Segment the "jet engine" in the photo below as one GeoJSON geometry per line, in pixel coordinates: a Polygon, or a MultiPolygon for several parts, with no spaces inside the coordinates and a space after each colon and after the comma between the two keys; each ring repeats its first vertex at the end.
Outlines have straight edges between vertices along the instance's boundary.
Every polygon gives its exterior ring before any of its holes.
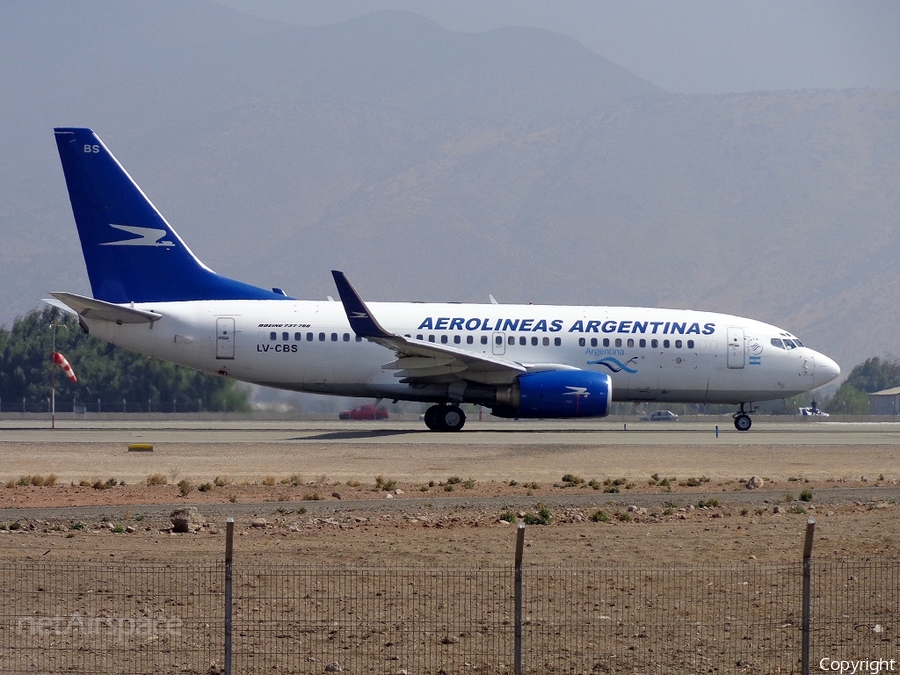
{"type": "Polygon", "coordinates": [[[612,384],[609,375],[581,370],[556,370],[529,373],[519,376],[514,384],[505,392],[506,396],[498,396],[498,404],[492,407],[492,414],[499,417],[515,418],[557,418],[602,417],[608,416],[612,397],[612,384]]]}

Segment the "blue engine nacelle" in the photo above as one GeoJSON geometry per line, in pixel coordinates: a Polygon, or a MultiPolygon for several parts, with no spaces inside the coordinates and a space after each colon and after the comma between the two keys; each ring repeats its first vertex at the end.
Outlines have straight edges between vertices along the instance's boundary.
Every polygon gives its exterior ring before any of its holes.
{"type": "Polygon", "coordinates": [[[513,390],[509,404],[492,407],[492,414],[499,417],[542,418],[604,417],[609,414],[612,395],[612,385],[610,377],[604,374],[580,370],[560,370],[529,373],[519,376],[513,390]]]}

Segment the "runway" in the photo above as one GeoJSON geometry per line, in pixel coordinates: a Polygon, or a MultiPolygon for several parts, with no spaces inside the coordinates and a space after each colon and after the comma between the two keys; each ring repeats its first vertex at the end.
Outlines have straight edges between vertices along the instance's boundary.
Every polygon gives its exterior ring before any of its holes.
{"type": "Polygon", "coordinates": [[[200,481],[223,475],[239,481],[299,473],[341,481],[370,481],[379,474],[403,481],[425,481],[455,475],[486,481],[555,481],[568,471],[590,478],[608,476],[642,480],[653,474],[681,477],[704,476],[717,480],[737,480],[755,475],[778,481],[797,478],[820,481],[865,480],[891,482],[900,477],[900,423],[847,423],[757,420],[750,432],[736,432],[727,418],[670,423],[539,421],[469,421],[462,433],[429,433],[420,421],[336,422],[182,421],[178,420],[128,421],[57,420],[55,430],[45,421],[0,421],[0,479],[4,483],[28,474],[55,474],[61,482],[113,477],[131,482],[142,481],[152,473],[175,474],[200,481]],[[127,452],[131,443],[152,443],[153,452],[127,452]]]}

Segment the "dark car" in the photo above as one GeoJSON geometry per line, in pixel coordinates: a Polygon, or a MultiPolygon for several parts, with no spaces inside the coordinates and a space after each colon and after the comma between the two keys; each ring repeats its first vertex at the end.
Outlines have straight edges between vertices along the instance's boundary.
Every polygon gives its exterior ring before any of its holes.
{"type": "Polygon", "coordinates": [[[641,417],[641,421],[677,421],[678,417],[676,414],[668,410],[653,411],[648,415],[641,417]]]}
{"type": "Polygon", "coordinates": [[[381,405],[376,408],[374,404],[363,404],[339,413],[339,419],[344,420],[374,420],[387,419],[389,416],[387,409],[381,405]]]}

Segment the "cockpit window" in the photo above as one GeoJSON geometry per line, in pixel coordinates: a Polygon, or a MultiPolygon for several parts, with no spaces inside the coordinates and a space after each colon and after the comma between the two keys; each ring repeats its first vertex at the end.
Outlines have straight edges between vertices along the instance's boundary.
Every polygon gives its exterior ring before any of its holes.
{"type": "Polygon", "coordinates": [[[790,350],[795,348],[795,345],[793,341],[789,339],[784,339],[784,344],[786,349],[790,350]]]}
{"type": "Polygon", "coordinates": [[[799,339],[793,338],[793,341],[797,347],[804,347],[804,346],[799,339]]]}
{"type": "Polygon", "coordinates": [[[779,348],[780,349],[784,349],[784,345],[781,339],[777,338],[772,338],[771,340],[771,344],[775,347],[779,348]]]}

